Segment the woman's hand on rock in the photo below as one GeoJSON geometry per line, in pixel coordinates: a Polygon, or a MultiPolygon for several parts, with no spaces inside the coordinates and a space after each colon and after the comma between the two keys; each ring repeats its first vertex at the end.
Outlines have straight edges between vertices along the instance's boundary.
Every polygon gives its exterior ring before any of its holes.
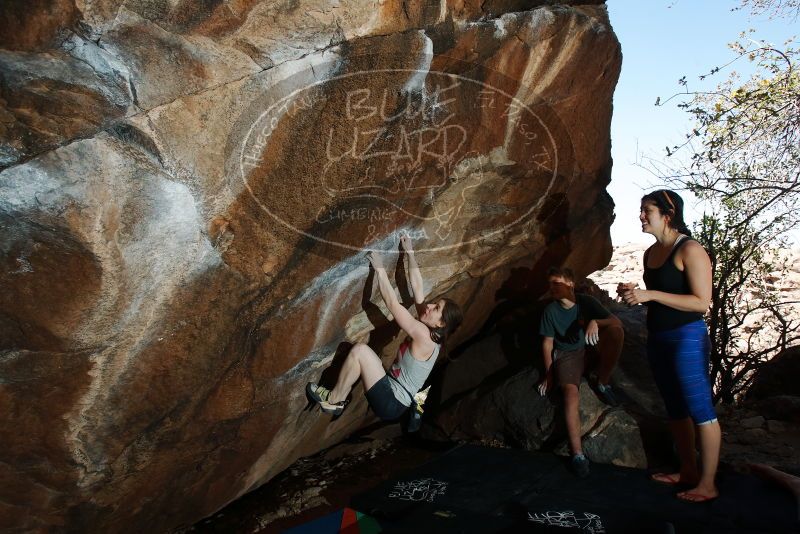
{"type": "Polygon", "coordinates": [[[407,234],[403,233],[400,238],[400,243],[403,249],[407,253],[413,253],[413,246],[411,238],[407,234]]]}
{"type": "Polygon", "coordinates": [[[372,266],[374,270],[384,269],[383,255],[380,253],[375,251],[371,251],[367,254],[367,258],[372,266]]]}

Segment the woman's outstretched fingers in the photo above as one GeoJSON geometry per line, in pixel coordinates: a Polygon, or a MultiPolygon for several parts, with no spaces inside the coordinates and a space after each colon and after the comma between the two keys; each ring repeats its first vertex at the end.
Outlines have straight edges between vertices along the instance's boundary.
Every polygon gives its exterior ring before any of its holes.
{"type": "Polygon", "coordinates": [[[370,251],[367,255],[368,260],[374,269],[380,269],[384,268],[383,259],[383,255],[375,251],[370,251]]]}
{"type": "Polygon", "coordinates": [[[407,252],[413,252],[413,246],[412,241],[408,234],[405,233],[401,235],[400,240],[401,245],[403,249],[407,252]]]}

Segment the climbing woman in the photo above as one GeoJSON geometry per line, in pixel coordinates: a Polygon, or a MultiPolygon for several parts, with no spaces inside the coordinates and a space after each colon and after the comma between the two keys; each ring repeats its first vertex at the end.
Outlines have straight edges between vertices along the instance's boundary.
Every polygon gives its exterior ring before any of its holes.
{"type": "Polygon", "coordinates": [[[710,342],[703,317],[710,304],[712,288],[712,269],[708,254],[700,244],[691,238],[683,218],[683,199],[673,191],[657,190],[644,196],[641,201],[640,219],[643,232],[652,234],[657,241],[646,250],[643,257],[645,289],[636,288],[634,284],[619,284],[618,293],[628,305],[646,304],[648,333],[647,352],[655,380],[665,403],[680,462],[680,471],[676,473],[656,473],[650,478],[662,483],[690,488],[677,494],[678,499],[693,502],[708,501],[719,496],[715,481],[720,449],[721,432],[713,404],[708,365],[710,342]],[[695,439],[699,439],[701,464],[698,469],[695,448],[695,439]]]}
{"type": "Polygon", "coordinates": [[[380,294],[398,325],[409,336],[399,349],[395,360],[388,372],[384,369],[380,358],[370,347],[362,343],[354,345],[346,358],[334,388],[330,390],[311,382],[306,387],[307,395],[319,404],[324,413],[341,414],[347,403],[347,398],[355,382],[361,377],[368,402],[376,415],[383,420],[397,420],[412,405],[413,397],[421,388],[430,373],[442,347],[448,336],[458,327],[463,317],[458,305],[450,299],[442,298],[430,303],[425,303],[422,277],[412,247],[411,239],[404,234],[401,238],[401,244],[408,261],[409,280],[419,318],[415,318],[399,301],[391,284],[380,254],[369,253],[369,260],[376,273],[380,294]]]}

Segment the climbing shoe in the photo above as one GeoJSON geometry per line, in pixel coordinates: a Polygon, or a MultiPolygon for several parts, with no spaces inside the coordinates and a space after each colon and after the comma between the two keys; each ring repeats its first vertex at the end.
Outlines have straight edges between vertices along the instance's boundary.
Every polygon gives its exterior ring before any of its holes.
{"type": "Polygon", "coordinates": [[[315,402],[320,403],[324,401],[327,401],[330,394],[330,390],[313,382],[309,382],[306,387],[306,392],[309,399],[315,402]]]}

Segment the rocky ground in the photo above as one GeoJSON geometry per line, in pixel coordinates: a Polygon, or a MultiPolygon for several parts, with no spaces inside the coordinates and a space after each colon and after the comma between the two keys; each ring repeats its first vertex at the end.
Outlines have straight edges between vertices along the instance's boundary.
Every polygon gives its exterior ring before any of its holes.
{"type": "Polygon", "coordinates": [[[728,463],[737,468],[749,463],[763,463],[784,471],[800,476],[800,429],[796,422],[764,417],[762,411],[753,406],[737,407],[718,407],[718,414],[723,434],[723,443],[721,451],[721,461],[728,463]]]}

